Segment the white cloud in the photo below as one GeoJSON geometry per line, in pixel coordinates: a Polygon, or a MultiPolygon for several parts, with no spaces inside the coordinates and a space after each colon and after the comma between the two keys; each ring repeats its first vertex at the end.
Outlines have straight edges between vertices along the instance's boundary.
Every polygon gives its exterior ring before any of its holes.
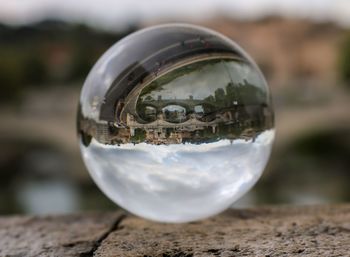
{"type": "Polygon", "coordinates": [[[192,220],[205,217],[221,211],[229,206],[252,187],[259,177],[265,166],[269,156],[272,142],[274,138],[274,130],[264,132],[257,137],[255,141],[234,140],[231,144],[229,140],[223,140],[218,142],[198,145],[190,144],[154,145],[143,143],[134,145],[128,144],[117,146],[102,145],[93,139],[89,147],[81,146],[84,160],[95,181],[104,192],[112,199],[125,208],[134,213],[151,219],[176,222],[192,220]]]}

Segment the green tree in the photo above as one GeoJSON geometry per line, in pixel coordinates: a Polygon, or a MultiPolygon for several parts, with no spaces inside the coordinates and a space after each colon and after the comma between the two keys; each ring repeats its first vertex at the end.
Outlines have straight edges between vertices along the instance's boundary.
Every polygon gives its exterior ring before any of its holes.
{"type": "Polygon", "coordinates": [[[350,32],[346,37],[341,46],[340,50],[339,65],[340,75],[343,80],[349,84],[350,82],[350,32]]]}
{"type": "Polygon", "coordinates": [[[224,106],[225,104],[225,97],[226,97],[224,89],[220,88],[216,89],[214,93],[215,97],[216,105],[219,106],[224,106]]]}
{"type": "Polygon", "coordinates": [[[227,98],[231,104],[232,102],[233,101],[237,100],[237,89],[236,89],[234,84],[233,83],[229,83],[226,87],[226,90],[227,98]]]}
{"type": "Polygon", "coordinates": [[[22,81],[23,76],[21,67],[19,62],[17,56],[3,52],[0,52],[0,84],[1,88],[0,101],[10,101],[19,98],[20,94],[20,89],[22,81]]]}
{"type": "Polygon", "coordinates": [[[258,104],[262,104],[266,103],[267,97],[265,92],[260,88],[251,84],[246,80],[245,79],[243,84],[239,84],[238,89],[239,103],[247,104],[252,105],[258,104]]]}
{"type": "Polygon", "coordinates": [[[42,57],[41,57],[39,53],[33,53],[24,58],[23,65],[23,69],[24,79],[27,84],[34,85],[42,85],[45,81],[47,78],[47,70],[44,62],[42,57]]]}

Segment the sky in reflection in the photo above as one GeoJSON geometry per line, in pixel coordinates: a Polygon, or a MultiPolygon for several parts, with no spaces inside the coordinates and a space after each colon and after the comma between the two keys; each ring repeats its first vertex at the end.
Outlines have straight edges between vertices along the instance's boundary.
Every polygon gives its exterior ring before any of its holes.
{"type": "Polygon", "coordinates": [[[154,145],[143,143],[134,145],[130,144],[108,146],[98,143],[94,138],[88,147],[81,146],[85,162],[94,180],[104,192],[114,201],[129,211],[147,218],[168,222],[180,222],[193,220],[206,217],[219,212],[226,208],[250,189],[259,178],[268,159],[274,137],[274,130],[267,130],[259,135],[254,141],[239,139],[233,141],[223,140],[218,142],[198,145],[190,144],[154,145]]]}

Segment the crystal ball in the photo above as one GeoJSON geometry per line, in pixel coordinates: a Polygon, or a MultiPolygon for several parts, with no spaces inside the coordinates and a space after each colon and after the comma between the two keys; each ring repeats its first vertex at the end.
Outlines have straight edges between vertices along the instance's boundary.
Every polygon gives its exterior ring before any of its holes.
{"type": "Polygon", "coordinates": [[[216,32],[202,27],[183,24],[170,24],[146,28],[129,35],[112,46],[97,62],[88,75],[81,92],[78,114],[78,131],[82,156],[88,171],[99,188],[113,201],[128,211],[139,216],[156,221],[165,222],[187,222],[205,218],[218,213],[229,207],[255,184],[263,172],[269,157],[274,137],[274,117],[268,85],[256,64],[235,42],[216,32]]]}

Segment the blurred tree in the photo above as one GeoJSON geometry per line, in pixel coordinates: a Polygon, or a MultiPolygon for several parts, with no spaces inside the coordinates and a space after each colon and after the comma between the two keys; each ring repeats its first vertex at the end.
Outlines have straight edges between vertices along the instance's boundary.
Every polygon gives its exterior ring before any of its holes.
{"type": "Polygon", "coordinates": [[[34,53],[25,57],[23,63],[23,75],[25,82],[31,85],[36,85],[40,86],[41,85],[46,81],[47,77],[47,71],[45,63],[43,59],[42,57],[41,59],[40,53],[34,53]]]}
{"type": "Polygon", "coordinates": [[[60,21],[52,20],[48,20],[37,23],[18,27],[12,27],[0,24],[0,83],[2,91],[0,98],[3,101],[10,101],[18,98],[20,94],[25,92],[29,87],[45,85],[49,86],[58,83],[62,84],[84,79],[95,62],[104,51],[119,39],[129,33],[135,30],[136,26],[131,27],[119,32],[111,32],[94,29],[84,25],[78,24],[71,24],[60,21]]]}
{"type": "Polygon", "coordinates": [[[339,65],[340,73],[341,78],[347,83],[349,84],[350,82],[350,34],[349,32],[342,44],[340,50],[340,61],[339,65]]]}
{"type": "Polygon", "coordinates": [[[5,50],[0,52],[0,84],[1,88],[0,101],[9,101],[14,100],[19,98],[20,94],[20,89],[22,77],[22,71],[18,57],[14,53],[10,53],[5,50]]]}
{"type": "Polygon", "coordinates": [[[86,46],[79,46],[81,47],[77,47],[74,54],[72,63],[71,70],[69,77],[70,80],[80,79],[84,79],[87,75],[92,67],[97,58],[92,52],[91,54],[91,48],[86,46]]]}

